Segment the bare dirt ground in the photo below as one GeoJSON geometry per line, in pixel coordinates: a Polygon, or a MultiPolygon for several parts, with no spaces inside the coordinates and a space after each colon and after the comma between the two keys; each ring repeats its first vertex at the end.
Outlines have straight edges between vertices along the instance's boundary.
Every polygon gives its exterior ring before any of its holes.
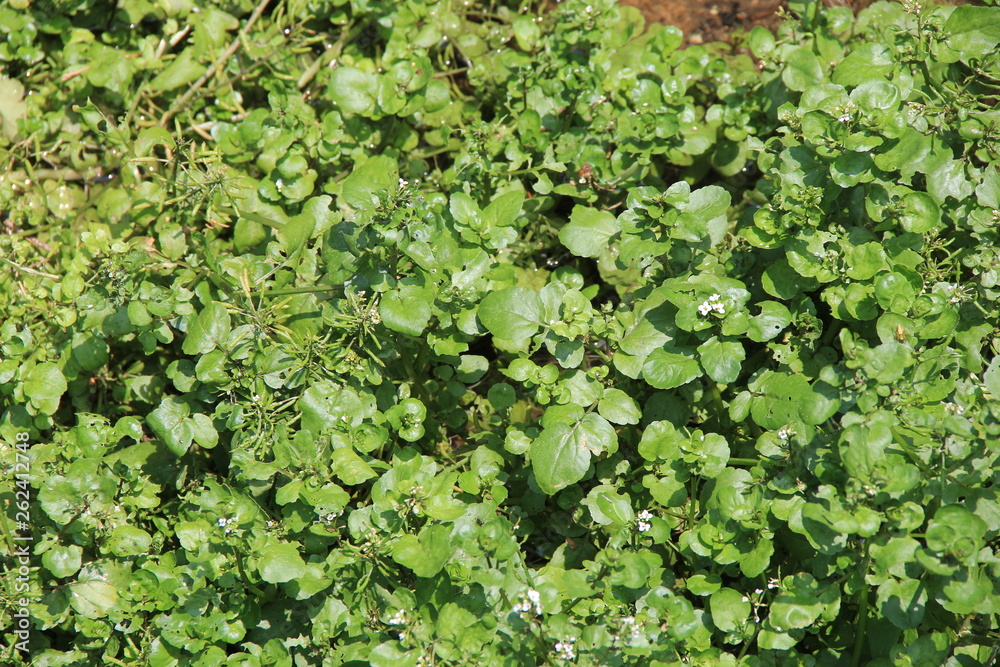
{"type": "MultiPolygon", "coordinates": [[[[621,4],[634,6],[641,10],[648,22],[655,22],[678,27],[685,33],[685,44],[699,44],[714,41],[727,41],[734,31],[748,31],[756,25],[762,25],[773,30],[780,21],[776,14],[779,7],[787,8],[786,0],[620,0],[621,4]]],[[[823,0],[828,5],[849,6],[856,12],[872,4],[875,0],[823,0]]],[[[969,0],[950,0],[946,4],[964,4],[969,0]]]]}

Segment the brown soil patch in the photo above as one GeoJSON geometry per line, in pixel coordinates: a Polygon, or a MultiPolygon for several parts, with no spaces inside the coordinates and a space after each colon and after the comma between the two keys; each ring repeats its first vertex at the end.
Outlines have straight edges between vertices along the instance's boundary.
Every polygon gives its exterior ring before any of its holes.
{"type": "Polygon", "coordinates": [[[757,24],[773,29],[779,21],[775,14],[780,6],[787,6],[785,0],[727,0],[702,2],[687,0],[621,0],[621,4],[633,6],[641,10],[648,21],[675,26],[683,31],[686,44],[698,44],[714,41],[725,41],[734,30],[748,30],[757,24]]]}
{"type": "MultiPolygon", "coordinates": [[[[787,9],[787,0],[620,0],[621,4],[634,6],[642,11],[647,21],[676,26],[684,32],[686,45],[728,40],[731,34],[738,31],[747,32],[758,24],[774,30],[781,21],[776,14],[780,6],[787,9]]],[[[872,4],[875,0],[824,0],[825,4],[847,6],[857,12],[872,4]]],[[[966,4],[970,0],[944,0],[949,4],[966,4]]],[[[974,0],[970,4],[982,4],[974,0]]]]}

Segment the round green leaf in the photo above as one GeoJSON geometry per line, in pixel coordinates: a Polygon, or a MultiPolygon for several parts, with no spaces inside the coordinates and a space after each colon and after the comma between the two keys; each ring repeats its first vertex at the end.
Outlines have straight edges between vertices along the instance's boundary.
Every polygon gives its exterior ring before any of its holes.
{"type": "Polygon", "coordinates": [[[612,452],[617,449],[617,436],[613,428],[606,420],[598,415],[591,413],[576,423],[560,422],[547,426],[531,445],[530,452],[532,468],[539,487],[543,492],[552,495],[564,488],[581,480],[588,470],[592,453],[612,452]]]}
{"type": "Polygon", "coordinates": [[[71,605],[81,616],[92,619],[105,617],[117,605],[119,598],[118,589],[110,583],[98,580],[91,580],[72,583],[69,587],[71,605]]]}
{"type": "Polygon", "coordinates": [[[638,424],[642,415],[641,411],[635,400],[622,390],[613,388],[605,390],[604,394],[598,404],[598,413],[610,422],[623,425],[632,424],[638,424]]]}
{"type": "Polygon", "coordinates": [[[158,407],[147,415],[146,420],[153,431],[168,447],[176,456],[183,456],[187,451],[194,437],[194,423],[187,419],[190,409],[187,403],[173,396],[163,399],[158,407]]]}
{"type": "Polygon", "coordinates": [[[811,393],[811,388],[804,376],[767,371],[749,386],[753,394],[751,401],[751,414],[755,423],[766,429],[779,429],[799,420],[800,403],[811,393]]]}
{"type": "Polygon", "coordinates": [[[263,580],[269,583],[284,583],[306,575],[308,571],[306,565],[295,546],[290,544],[274,544],[264,548],[261,552],[258,562],[258,570],[263,580]]]}
{"type": "Polygon", "coordinates": [[[861,83],[851,93],[851,99],[858,107],[865,111],[887,110],[896,109],[901,101],[901,95],[898,87],[891,82],[878,78],[872,78],[861,83]]]}
{"type": "Polygon", "coordinates": [[[392,557],[396,562],[409,568],[419,577],[427,578],[435,576],[445,565],[455,551],[455,547],[451,543],[451,527],[439,524],[425,526],[420,532],[418,536],[407,534],[402,535],[393,546],[392,557]]]}
{"type": "Polygon", "coordinates": [[[580,206],[576,206],[571,213],[570,222],[559,231],[559,239],[573,254],[584,257],[595,257],[609,246],[611,238],[621,231],[621,224],[610,212],[580,206]]]}
{"type": "Polygon", "coordinates": [[[78,572],[81,566],[82,560],[82,547],[75,545],[68,546],[54,546],[43,554],[42,559],[43,566],[55,577],[62,578],[71,576],[78,572]]]}
{"type": "Polygon", "coordinates": [[[489,294],[482,301],[478,310],[478,317],[485,327],[497,338],[512,340],[527,338],[534,335],[542,324],[543,305],[540,296],[534,291],[524,287],[509,287],[500,291],[489,294]]]}
{"type": "Polygon", "coordinates": [[[701,363],[709,377],[716,382],[727,384],[734,382],[737,378],[741,370],[741,365],[746,356],[742,343],[721,341],[717,337],[713,337],[698,347],[701,363]]]}
{"type": "Polygon", "coordinates": [[[205,354],[218,347],[224,346],[231,330],[231,318],[224,304],[216,301],[208,305],[195,319],[188,331],[181,349],[185,354],[194,355],[205,354]]]}
{"type": "Polygon", "coordinates": [[[782,80],[789,89],[796,91],[804,91],[823,82],[823,70],[818,58],[811,50],[803,47],[796,49],[789,54],[782,73],[782,80]]]}
{"type": "Polygon", "coordinates": [[[896,272],[880,274],[875,281],[874,288],[874,295],[879,306],[895,313],[904,313],[908,311],[917,293],[911,282],[903,274],[896,272]]]}
{"type": "Polygon", "coordinates": [[[619,528],[625,527],[634,520],[635,514],[628,498],[619,494],[617,487],[606,485],[600,485],[593,488],[582,502],[589,509],[594,520],[601,525],[613,525],[619,528]]]}
{"type": "Polygon", "coordinates": [[[405,286],[397,290],[390,291],[383,296],[379,304],[379,309],[382,320],[386,327],[394,331],[414,336],[419,336],[427,326],[432,314],[431,307],[432,298],[428,295],[426,290],[412,286],[405,286]]]}
{"type": "Polygon", "coordinates": [[[878,603],[880,611],[893,625],[904,630],[917,628],[923,620],[927,598],[927,592],[925,584],[917,579],[908,579],[901,581],[891,579],[878,587],[878,603]]]}
{"type": "Polygon", "coordinates": [[[724,632],[736,632],[742,629],[749,617],[751,610],[751,604],[746,596],[730,588],[723,588],[710,595],[709,604],[713,622],[718,629],[724,632]]]}
{"type": "Polygon", "coordinates": [[[67,382],[62,372],[56,364],[50,363],[41,363],[36,365],[29,371],[24,379],[23,389],[24,394],[39,411],[45,414],[54,414],[58,408],[59,400],[68,387],[67,382]]]}
{"type": "Polygon", "coordinates": [[[369,116],[374,115],[379,86],[378,77],[374,74],[360,71],[352,67],[343,66],[334,69],[331,75],[327,89],[332,100],[345,116],[360,114],[369,116]]]}
{"type": "Polygon", "coordinates": [[[949,504],[940,508],[929,523],[926,535],[927,548],[935,552],[953,553],[961,557],[967,557],[978,552],[984,545],[984,537],[987,531],[986,523],[963,506],[956,504],[949,504]]]}
{"type": "Polygon", "coordinates": [[[755,342],[764,342],[777,336],[791,321],[791,315],[787,307],[776,301],[765,301],[758,304],[761,308],[761,314],[751,317],[748,329],[748,337],[755,342]]]}
{"type": "Polygon", "coordinates": [[[857,45],[836,67],[833,74],[834,83],[845,86],[856,86],[872,80],[882,80],[893,69],[894,63],[891,49],[877,41],[857,45]]]}
{"type": "Polygon", "coordinates": [[[669,421],[658,421],[650,424],[645,430],[638,446],[638,450],[641,456],[648,461],[666,460],[671,461],[680,457],[680,445],[685,439],[669,421]]]}
{"type": "Polygon", "coordinates": [[[922,192],[910,192],[902,198],[900,205],[899,222],[903,229],[908,232],[919,233],[924,233],[935,227],[940,221],[941,215],[939,207],[931,196],[922,192]]]}
{"type": "Polygon", "coordinates": [[[498,383],[489,388],[487,398],[497,411],[503,411],[508,409],[515,404],[517,399],[515,390],[509,383],[498,383]]]}
{"type": "Polygon", "coordinates": [[[659,348],[651,353],[643,366],[643,377],[649,385],[659,389],[668,389],[681,386],[701,376],[702,372],[699,364],[691,352],[681,353],[671,353],[659,348]]]}
{"type": "Polygon", "coordinates": [[[109,551],[115,555],[124,557],[147,553],[152,542],[151,536],[144,530],[131,526],[117,526],[106,539],[105,546],[109,551]]]}

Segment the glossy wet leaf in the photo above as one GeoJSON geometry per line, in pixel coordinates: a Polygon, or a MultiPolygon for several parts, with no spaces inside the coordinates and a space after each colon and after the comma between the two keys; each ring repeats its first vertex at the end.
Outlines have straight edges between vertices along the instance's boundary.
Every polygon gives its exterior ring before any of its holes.
{"type": "Polygon", "coordinates": [[[559,231],[559,239],[573,254],[584,257],[595,257],[608,247],[612,239],[621,229],[619,221],[610,213],[582,207],[575,207],[571,215],[569,223],[559,231]]]}
{"type": "Polygon", "coordinates": [[[522,287],[511,287],[489,294],[482,300],[477,313],[484,326],[496,337],[513,340],[533,336],[543,324],[541,319],[543,310],[542,302],[537,293],[530,289],[522,287]]]}
{"type": "Polygon", "coordinates": [[[293,544],[274,544],[264,548],[259,555],[257,567],[261,577],[266,583],[283,583],[291,581],[306,574],[306,566],[298,550],[293,544]]]}
{"type": "Polygon", "coordinates": [[[660,349],[654,351],[648,356],[643,368],[643,377],[650,385],[659,389],[668,389],[681,386],[693,380],[702,374],[702,370],[693,354],[675,353],[660,349]]]}
{"type": "Polygon", "coordinates": [[[617,449],[617,437],[613,428],[602,416],[590,413],[581,420],[569,423],[561,421],[545,428],[531,445],[530,452],[532,468],[539,486],[544,492],[551,495],[562,489],[583,479],[589,467],[591,455],[617,449]]]}

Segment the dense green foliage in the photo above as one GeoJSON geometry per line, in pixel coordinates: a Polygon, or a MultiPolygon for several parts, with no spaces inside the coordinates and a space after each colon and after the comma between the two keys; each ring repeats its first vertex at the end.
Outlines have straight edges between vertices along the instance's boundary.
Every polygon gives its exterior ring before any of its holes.
{"type": "MultiPolygon", "coordinates": [[[[972,665],[997,663],[1000,637],[1000,377],[1000,8],[879,2],[860,14],[799,1],[776,36],[759,27],[736,44],[680,48],[682,36],[608,0],[565,0],[540,15],[531,3],[416,0],[159,1],[15,0],[0,8],[0,407],[6,506],[31,495],[30,652],[5,633],[3,661],[46,665],[734,665],[972,665]],[[14,477],[18,454],[31,465],[24,479],[14,477]]],[[[19,605],[11,567],[0,598],[6,616],[19,605]]],[[[13,515],[3,520],[5,562],[14,563],[13,515]]]]}

